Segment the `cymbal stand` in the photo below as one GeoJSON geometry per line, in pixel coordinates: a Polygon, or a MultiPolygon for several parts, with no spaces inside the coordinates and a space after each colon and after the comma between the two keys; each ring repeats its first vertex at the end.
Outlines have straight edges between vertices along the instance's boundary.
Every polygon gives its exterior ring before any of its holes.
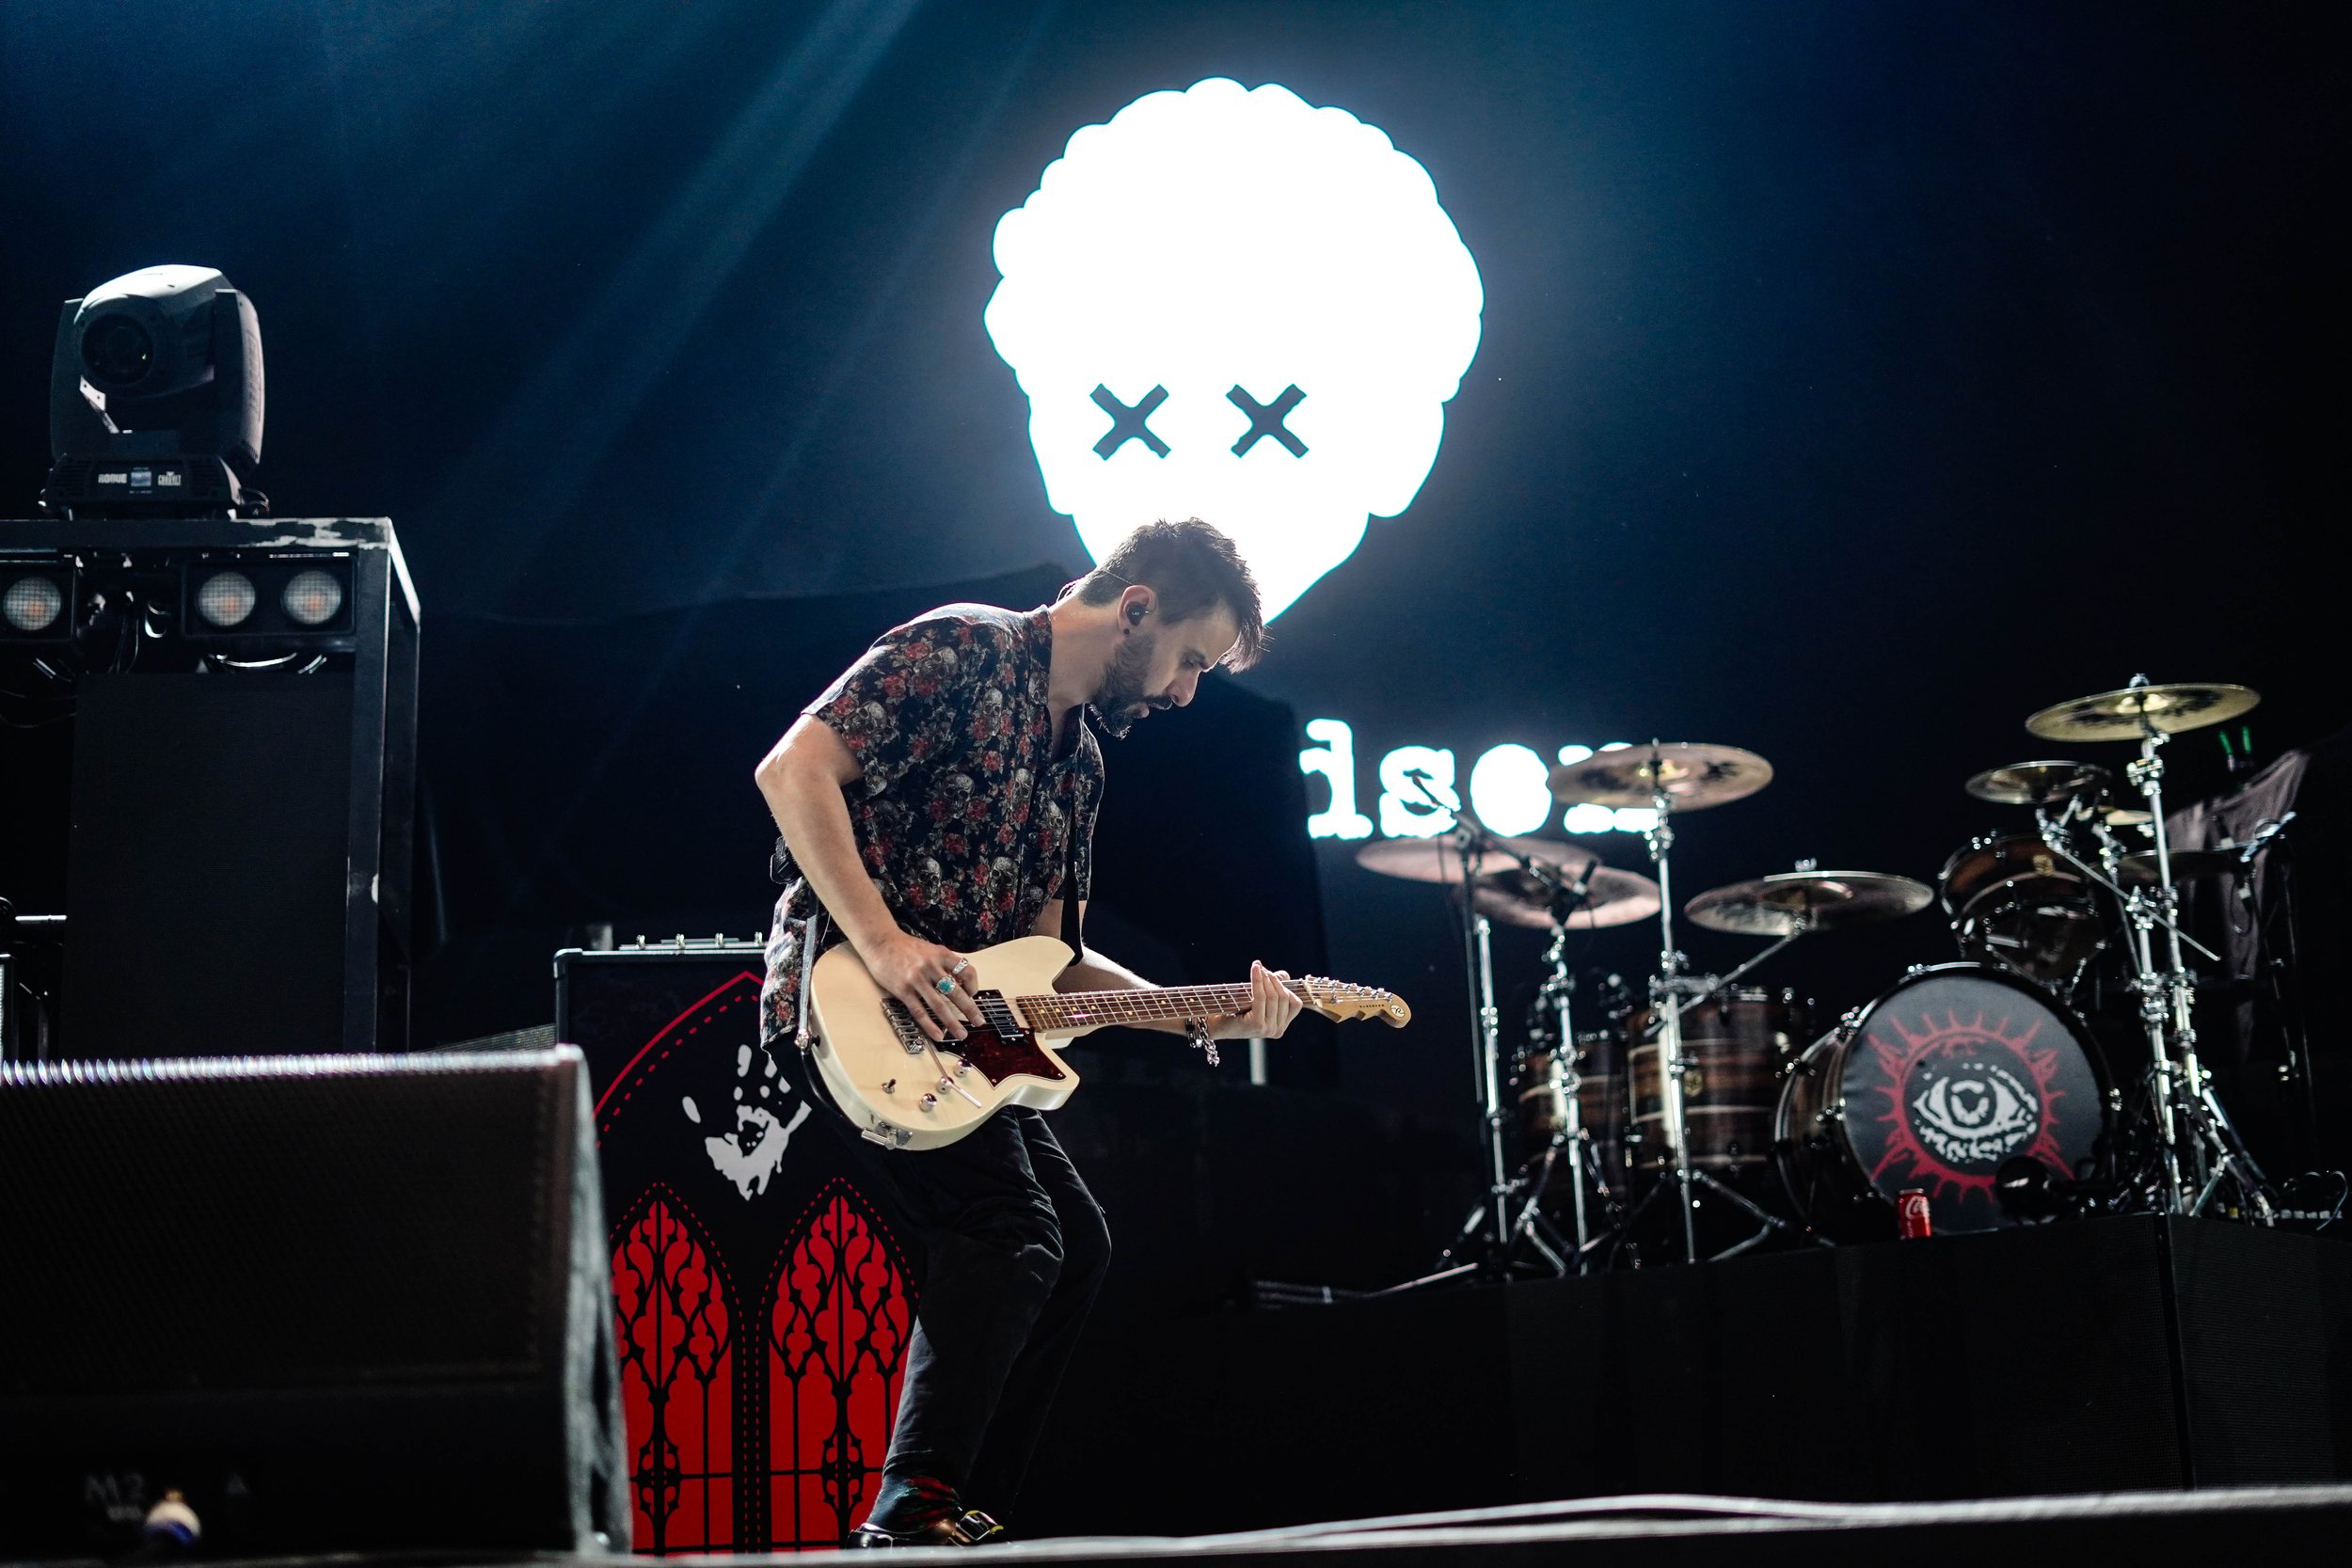
{"type": "Polygon", "coordinates": [[[2125,772],[2148,808],[2157,876],[2154,887],[2122,887],[2111,873],[2120,868],[2120,847],[2104,826],[2093,824],[2111,863],[2104,871],[2088,864],[2063,838],[2077,803],[2070,800],[2056,819],[2038,808],[2037,818],[2044,846],[2117,898],[2130,934],[2131,982],[2149,1050],[2149,1101],[2161,1180],[2160,1212],[2193,1215],[2204,1212],[2225,1180],[2233,1181],[2258,1223],[2272,1223],[2267,1183],[2221,1107],[2197,1053],[2191,1008],[2194,983],[2186,963],[2185,946],[2217,961],[2211,950],[2181,930],[2163,802],[2161,748],[2169,736],[2143,720],[2140,756],[2125,772]],[[2164,932],[2167,963],[2159,970],[2153,942],[2157,930],[2164,932]]]}
{"type": "Polygon", "coordinates": [[[1670,855],[1673,842],[1671,800],[1660,775],[1654,743],[1651,773],[1655,820],[1645,837],[1660,890],[1660,967],[1651,983],[1652,1009],[1659,1022],[1661,1124],[1674,1164],[1674,1180],[1686,1260],[1697,1260],[1696,1201],[1689,1155],[1683,1085],[1688,1067],[1682,1051],[1680,973],[1683,960],[1674,941],[1674,897],[1671,883],[1670,855]]]}
{"type": "Polygon", "coordinates": [[[1569,1158],[1571,1212],[1575,1256],[1581,1266],[1592,1244],[1588,1207],[1588,1137],[1581,1122],[1580,1053],[1573,1015],[1574,980],[1566,958],[1568,928],[1566,921],[1574,915],[1571,909],[1554,921],[1552,939],[1542,958],[1551,972],[1539,989],[1540,1005],[1551,1014],[1555,1049],[1555,1070],[1560,1073],[1563,1124],[1551,1142],[1553,1155],[1565,1148],[1569,1158]]]}
{"type": "Polygon", "coordinates": [[[1373,1293],[1395,1293],[1473,1275],[1506,1280],[1519,1265],[1512,1255],[1523,1242],[1553,1275],[1565,1275],[1571,1267],[1539,1208],[1549,1172],[1549,1162],[1531,1162],[1513,1174],[1508,1164],[1501,1064],[1500,1014],[1495,996],[1489,921],[1476,911],[1470,892],[1481,851],[1497,847],[1497,842],[1464,804],[1438,798],[1424,778],[1412,780],[1431,807],[1454,816],[1454,846],[1462,864],[1459,893],[1463,921],[1466,981],[1471,998],[1473,1062],[1486,1131],[1488,1186],[1431,1273],[1373,1293]],[[1483,1231],[1489,1236],[1479,1256],[1455,1262],[1483,1231]]]}
{"type": "MultiPolygon", "coordinates": [[[[1659,973],[1651,980],[1652,1009],[1661,1049],[1661,1121],[1673,1159],[1673,1185],[1679,1214],[1685,1260],[1698,1261],[1697,1232],[1698,1186],[1707,1187],[1762,1227],[1755,1235],[1713,1256],[1724,1259],[1747,1250],[1773,1232],[1799,1235],[1802,1229],[1767,1211],[1735,1188],[1691,1165],[1684,1081],[1691,1069],[1683,1050],[1681,1014],[1708,999],[1804,933],[1802,927],[1751,958],[1728,978],[1703,986],[1680,976],[1683,960],[1674,938],[1670,855],[1673,843],[1671,799],[1660,779],[1653,751],[1653,799],[1655,820],[1645,837],[1661,895],[1661,949],[1659,973]]],[[[1666,1188],[1661,1181],[1627,1215],[1627,1225],[1666,1188]]],[[[1820,1244],[1828,1245],[1827,1238],[1813,1237],[1820,1244]]]]}
{"type": "MultiPolygon", "coordinates": [[[[2158,1109],[2160,1123],[2177,1117],[2194,1135],[2168,1173],[2199,1183],[2193,1198],[2184,1184],[2173,1191],[2174,1212],[2201,1213],[2226,1180],[2233,1180],[2259,1224],[2272,1223],[2266,1183],[2222,1111],[2198,1053],[2191,1011],[2194,983],[2183,954],[2184,936],[2178,926],[2178,892],[2172,874],[2162,795],[2162,746],[2169,737],[2142,716],[2141,757],[2125,770],[2147,802],[2158,875],[2156,888],[2140,891],[2139,908],[2153,908],[2153,916],[2134,914],[2137,952],[2147,952],[2152,926],[2165,931],[2168,964],[2162,974],[2150,974],[2144,962],[2138,978],[2143,988],[2143,1018],[2153,1011],[2160,1022],[2169,1022],[2173,1057],[2177,1057],[2177,1081],[2164,1050],[2157,1051],[2153,1087],[2159,1096],[2174,1096],[2174,1105],[2158,1109]]],[[[2178,1130],[2168,1126],[2164,1134],[2169,1142],[2178,1130]]]]}

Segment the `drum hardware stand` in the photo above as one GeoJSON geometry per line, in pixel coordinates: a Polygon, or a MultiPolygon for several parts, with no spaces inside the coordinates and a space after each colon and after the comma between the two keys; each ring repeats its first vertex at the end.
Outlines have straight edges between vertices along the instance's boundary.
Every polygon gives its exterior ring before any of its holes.
{"type": "MultiPolygon", "coordinates": [[[[1660,923],[1661,954],[1659,970],[1650,986],[1652,1006],[1660,1025],[1661,1125],[1674,1164],[1674,1177],[1686,1260],[1697,1260],[1695,1197],[1689,1156],[1683,1083],[1687,1068],[1682,1050],[1680,979],[1682,958],[1674,941],[1673,921],[1675,908],[1669,858],[1673,841],[1671,803],[1658,764],[1656,740],[1651,748],[1654,821],[1645,837],[1661,894],[1660,923]]],[[[1632,1077],[1629,1052],[1627,1076],[1632,1077]]]]}
{"type": "MultiPolygon", "coordinates": [[[[1373,1293],[1397,1293],[1474,1275],[1496,1280],[1509,1279],[1518,1264],[1512,1255],[1523,1242],[1555,1276],[1571,1273],[1566,1245],[1538,1210],[1550,1163],[1540,1158],[1523,1164],[1516,1173],[1509,1168],[1501,1070],[1500,1015],[1495,997],[1489,921],[1476,911],[1471,898],[1472,872],[1481,850],[1502,847],[1464,803],[1448,801],[1436,795],[1426,775],[1417,771],[1407,775],[1427,804],[1456,818],[1451,836],[1463,871],[1460,885],[1466,978],[1472,1004],[1472,1042],[1475,1074],[1485,1120],[1488,1186],[1431,1273],[1373,1293]],[[1454,1261],[1484,1230],[1490,1233],[1480,1256],[1466,1261],[1454,1261]]],[[[1517,855],[1539,879],[1554,880],[1517,855]]]]}
{"type": "MultiPolygon", "coordinates": [[[[2197,1052],[2190,1007],[2194,986],[2184,952],[2185,946],[2218,963],[2217,954],[2181,930],[2162,795],[2162,746],[2169,736],[2141,717],[2140,756],[2124,770],[2148,808],[2157,877],[2154,888],[2125,888],[2105,870],[2090,866],[2062,841],[2077,803],[2071,799],[2055,821],[2041,808],[2036,815],[2044,845],[2119,900],[2131,934],[2132,981],[2150,1053],[2149,1096],[2162,1181],[2161,1212],[2194,1215],[2203,1212],[2226,1178],[2234,1182],[2257,1223],[2272,1223],[2266,1181],[2222,1110],[2197,1052]],[[2160,927],[2166,935],[2168,968],[2157,970],[2153,934],[2160,927]]],[[[2121,850],[2104,824],[2093,826],[2110,860],[2121,850]]],[[[2134,676],[2132,687],[2147,685],[2145,676],[2134,676]]]]}
{"type": "MultiPolygon", "coordinates": [[[[1588,1215],[1588,1139],[1581,1122],[1580,1055],[1572,1011],[1573,977],[1565,958],[1569,924],[1588,897],[1596,861],[1588,863],[1575,883],[1553,888],[1553,935],[1541,959],[1551,972],[1539,990],[1540,1004],[1553,1014],[1556,1043],[1554,1060],[1562,1073],[1563,1128],[1553,1135],[1548,1154],[1556,1157],[1565,1145],[1569,1154],[1571,1182],[1570,1192],[1575,1258],[1579,1271],[1595,1243],[1588,1215]]],[[[1521,857],[1524,869],[1542,881],[1552,881],[1534,861],[1521,857]]]]}
{"type": "MultiPolygon", "coordinates": [[[[1793,1235],[1804,1233],[1706,1171],[1693,1168],[1690,1162],[1684,1080],[1691,1068],[1683,1053],[1681,1012],[1701,1005],[1803,933],[1792,932],[1736,970],[1731,976],[1694,991],[1697,982],[1680,976],[1684,959],[1675,945],[1670,860],[1673,838],[1671,800],[1656,765],[1658,742],[1652,741],[1654,824],[1645,835],[1660,891],[1661,954],[1659,971],[1650,983],[1661,1050],[1661,1121],[1673,1159],[1672,1179],[1682,1235],[1682,1255],[1686,1261],[1699,1261],[1696,1217],[1699,1201],[1697,1187],[1703,1184],[1761,1225],[1756,1234],[1713,1257],[1727,1258],[1750,1249],[1775,1230],[1793,1235]]],[[[1626,1227],[1667,1188],[1662,1180],[1626,1215],[1626,1227]]],[[[1631,1077],[1630,1052],[1626,1071],[1631,1077]]]]}

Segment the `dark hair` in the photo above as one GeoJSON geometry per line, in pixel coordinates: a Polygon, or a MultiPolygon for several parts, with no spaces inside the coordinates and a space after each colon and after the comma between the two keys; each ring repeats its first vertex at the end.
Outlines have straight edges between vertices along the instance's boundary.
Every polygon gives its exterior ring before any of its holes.
{"type": "Polygon", "coordinates": [[[1080,602],[1098,606],[1115,601],[1127,585],[1148,586],[1156,592],[1161,615],[1168,624],[1181,623],[1220,605],[1231,611],[1238,624],[1238,636],[1229,662],[1232,669],[1246,669],[1259,659],[1269,641],[1253,576],[1229,537],[1196,516],[1173,522],[1163,519],[1137,528],[1095,569],[1078,581],[1076,592],[1080,602]]]}

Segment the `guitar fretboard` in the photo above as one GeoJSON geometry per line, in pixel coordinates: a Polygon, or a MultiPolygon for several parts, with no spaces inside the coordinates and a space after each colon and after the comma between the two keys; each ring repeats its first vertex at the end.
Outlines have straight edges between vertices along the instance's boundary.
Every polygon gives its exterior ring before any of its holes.
{"type": "Polygon", "coordinates": [[[1183,1019],[1200,1020],[1237,1013],[1251,1003],[1252,992],[1247,984],[1081,991],[1020,997],[1014,1001],[1033,1028],[1046,1030],[1183,1019]]]}

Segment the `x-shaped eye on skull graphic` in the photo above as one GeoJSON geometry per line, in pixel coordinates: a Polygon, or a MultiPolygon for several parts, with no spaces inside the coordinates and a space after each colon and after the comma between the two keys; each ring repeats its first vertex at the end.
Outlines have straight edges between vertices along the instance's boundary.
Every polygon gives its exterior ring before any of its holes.
{"type": "Polygon", "coordinates": [[[1261,404],[1237,383],[1227,394],[1228,398],[1250,419],[1249,428],[1232,449],[1236,457],[1245,454],[1262,438],[1271,437],[1290,451],[1294,457],[1303,457],[1308,450],[1306,444],[1284,425],[1284,421],[1289,414],[1306,396],[1295,384],[1290,385],[1268,404],[1261,404]]]}
{"type": "Polygon", "coordinates": [[[1099,383],[1091,394],[1092,401],[1113,419],[1113,426],[1093,445],[1096,454],[1106,461],[1129,439],[1139,441],[1157,457],[1166,458],[1171,449],[1148,427],[1148,419],[1169,396],[1165,387],[1156,385],[1131,407],[1121,403],[1104,384],[1099,383]]]}

